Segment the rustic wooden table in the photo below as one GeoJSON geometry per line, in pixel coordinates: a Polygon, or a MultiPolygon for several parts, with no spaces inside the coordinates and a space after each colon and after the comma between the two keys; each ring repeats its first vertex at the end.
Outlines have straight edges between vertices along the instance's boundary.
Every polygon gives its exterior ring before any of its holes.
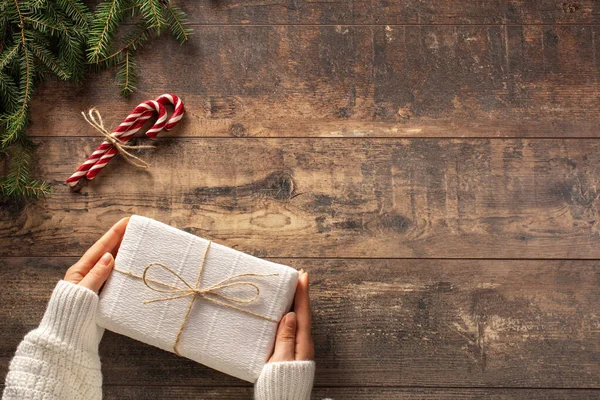
{"type": "MultiPolygon", "coordinates": [[[[118,97],[111,73],[98,74],[88,87],[47,84],[37,92],[30,131],[39,145],[39,175],[51,181],[54,194],[26,206],[4,204],[0,212],[0,377],[6,373],[8,362],[22,336],[38,324],[53,286],[67,267],[114,222],[129,213],[146,215],[243,251],[310,271],[313,283],[314,331],[318,368],[314,398],[355,399],[526,399],[587,399],[600,398],[600,137],[598,129],[600,108],[600,3],[592,0],[408,1],[201,0],[183,3],[196,31],[190,43],[181,47],[166,36],[141,54],[139,91],[128,101],[118,97]],[[158,149],[143,154],[153,165],[143,172],[117,159],[79,193],[71,193],[64,181],[101,140],[78,113],[96,105],[112,127],[136,104],[165,92],[179,94],[188,108],[183,124],[157,140],[158,149]]],[[[108,332],[100,345],[107,398],[250,399],[250,385],[176,356],[108,332]]]]}

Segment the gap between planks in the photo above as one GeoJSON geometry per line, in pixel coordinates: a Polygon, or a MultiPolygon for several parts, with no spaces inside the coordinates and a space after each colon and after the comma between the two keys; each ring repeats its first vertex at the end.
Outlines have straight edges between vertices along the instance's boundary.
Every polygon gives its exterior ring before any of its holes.
{"type": "MultiPolygon", "coordinates": [[[[229,140],[289,140],[352,140],[357,140],[361,141],[370,140],[429,140],[433,141],[476,140],[494,140],[498,141],[507,140],[526,140],[530,141],[539,140],[600,140],[600,137],[542,137],[520,136],[487,137],[483,136],[456,136],[450,137],[446,136],[442,137],[420,136],[371,136],[363,137],[353,136],[339,137],[299,136],[250,136],[246,137],[228,136],[159,136],[160,140],[204,140],[208,139],[229,140]]],[[[89,134],[91,135],[54,135],[50,136],[44,135],[29,135],[30,138],[57,139],[86,138],[101,138],[100,135],[89,134]]],[[[139,138],[145,137],[140,134],[139,138]]]]}
{"type": "Polygon", "coordinates": [[[241,23],[235,24],[212,24],[190,23],[186,25],[192,28],[195,27],[516,27],[539,26],[547,26],[552,27],[556,26],[563,27],[598,27],[600,24],[596,23],[528,23],[519,24],[515,23],[491,23],[455,24],[434,23],[432,24],[409,23],[401,24],[348,24],[344,23],[338,24],[320,24],[316,23],[296,24],[254,24],[250,23],[246,24],[241,23]]]}

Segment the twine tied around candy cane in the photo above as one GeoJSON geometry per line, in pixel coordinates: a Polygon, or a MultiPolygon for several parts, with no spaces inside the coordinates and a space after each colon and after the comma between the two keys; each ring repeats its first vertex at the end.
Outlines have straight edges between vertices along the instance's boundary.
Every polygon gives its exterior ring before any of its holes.
{"type": "Polygon", "coordinates": [[[232,275],[219,282],[204,288],[199,287],[208,251],[213,241],[209,241],[202,260],[196,282],[193,286],[185,280],[182,276],[166,265],[161,263],[151,263],[146,266],[141,276],[115,268],[113,270],[126,275],[142,280],[147,288],[157,292],[172,294],[174,296],[143,301],[143,305],[155,302],[166,301],[187,297],[192,297],[181,325],[177,333],[173,346],[174,353],[181,356],[178,350],[178,346],[184,329],[189,318],[195,300],[199,297],[224,307],[248,314],[261,319],[272,322],[277,323],[278,321],[268,317],[234,305],[217,300],[211,296],[219,297],[230,302],[241,304],[247,304],[256,300],[260,295],[260,288],[254,283],[246,281],[234,281],[238,278],[251,276],[260,277],[278,276],[278,273],[270,274],[246,273],[232,275]],[[183,283],[184,287],[172,285],[152,279],[148,277],[148,271],[155,267],[159,267],[175,276],[179,281],[183,283]],[[255,291],[255,295],[250,298],[232,297],[219,292],[220,290],[236,286],[241,286],[252,287],[255,291]],[[169,289],[162,289],[150,284],[159,285],[169,289]]]}
{"type": "Polygon", "coordinates": [[[118,139],[115,133],[110,133],[104,126],[101,115],[96,108],[93,108],[88,111],[88,116],[83,112],[81,113],[88,124],[89,124],[103,135],[106,141],[110,142],[111,144],[124,159],[130,164],[136,167],[145,169],[149,167],[149,164],[145,161],[129,152],[128,150],[137,149],[147,149],[154,148],[157,146],[149,145],[129,145],[118,139]]]}
{"type": "MultiPolygon", "coordinates": [[[[123,143],[128,142],[145,124],[147,120],[156,115],[157,119],[151,128],[146,131],[146,135],[153,140],[162,129],[169,131],[180,122],[185,111],[181,99],[173,94],[163,94],[155,99],[139,104],[109,136],[105,135],[107,131],[103,126],[99,113],[90,113],[86,119],[93,127],[101,132],[105,139],[77,170],[66,181],[69,186],[75,190],[79,188],[82,180],[93,180],[116,154],[125,154],[124,150],[131,147],[124,146],[123,143]],[[173,113],[168,117],[165,105],[173,105],[173,113]]],[[[125,159],[130,162],[136,160],[133,164],[142,168],[149,166],[144,161],[128,153],[125,159]]],[[[142,146],[133,146],[137,148],[145,148],[142,146]]]]}

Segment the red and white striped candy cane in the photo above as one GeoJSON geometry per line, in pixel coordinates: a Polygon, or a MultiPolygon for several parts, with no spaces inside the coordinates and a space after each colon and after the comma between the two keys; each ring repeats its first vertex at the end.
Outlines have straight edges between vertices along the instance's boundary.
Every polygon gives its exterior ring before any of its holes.
{"type": "MultiPolygon", "coordinates": [[[[145,123],[156,111],[159,117],[156,122],[150,130],[154,131],[162,129],[165,123],[166,117],[166,112],[160,103],[154,101],[148,101],[137,106],[127,118],[117,127],[113,133],[115,137],[124,142],[130,139],[145,123]]],[[[112,157],[117,153],[110,142],[104,141],[88,158],[78,169],[72,176],[67,179],[67,183],[72,187],[76,186],[84,176],[88,179],[93,179],[112,157]],[[97,165],[95,172],[89,173],[97,165]]]]}
{"type": "MultiPolygon", "coordinates": [[[[122,142],[127,142],[142,128],[145,123],[154,113],[158,114],[157,122],[145,133],[151,138],[154,139],[162,129],[169,130],[173,128],[182,118],[184,111],[184,107],[180,99],[176,96],[172,94],[165,94],[160,96],[155,100],[145,102],[138,105],[126,119],[117,127],[112,134],[122,142]],[[169,103],[174,106],[174,111],[167,121],[167,114],[164,105],[169,103]]],[[[89,180],[95,179],[95,177],[114,156],[118,151],[110,142],[104,141],[88,158],[66,182],[72,187],[76,186],[84,176],[89,180]]]]}
{"type": "MultiPolygon", "coordinates": [[[[154,113],[158,114],[157,122],[145,133],[153,139],[164,127],[166,122],[166,111],[163,105],[153,100],[140,104],[124,122],[120,124],[115,131],[115,135],[120,141],[124,143],[128,142],[154,113]]],[[[118,149],[113,146],[110,142],[104,141],[90,157],[92,163],[85,175],[88,180],[94,179],[113,157],[118,153],[118,149]]]]}
{"type": "MultiPolygon", "coordinates": [[[[184,107],[182,102],[176,95],[170,94],[163,94],[156,99],[157,102],[162,105],[169,104],[173,105],[174,109],[173,113],[166,123],[164,129],[168,131],[172,129],[182,118],[184,113],[184,107]]],[[[153,138],[158,134],[154,133],[155,134],[149,136],[153,138]]]]}

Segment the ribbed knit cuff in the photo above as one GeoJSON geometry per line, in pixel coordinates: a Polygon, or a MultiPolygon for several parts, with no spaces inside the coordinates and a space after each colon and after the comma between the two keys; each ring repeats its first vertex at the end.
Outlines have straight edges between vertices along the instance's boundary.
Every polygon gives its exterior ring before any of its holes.
{"type": "Polygon", "coordinates": [[[96,352],[104,330],[96,325],[95,319],[98,297],[96,293],[82,286],[60,280],[54,290],[41,323],[37,330],[40,334],[55,338],[66,346],[80,350],[96,352]]]}
{"type": "Polygon", "coordinates": [[[315,367],[314,361],[291,361],[287,362],[266,363],[255,385],[255,400],[306,400],[310,399],[314,379],[315,367]]]}

